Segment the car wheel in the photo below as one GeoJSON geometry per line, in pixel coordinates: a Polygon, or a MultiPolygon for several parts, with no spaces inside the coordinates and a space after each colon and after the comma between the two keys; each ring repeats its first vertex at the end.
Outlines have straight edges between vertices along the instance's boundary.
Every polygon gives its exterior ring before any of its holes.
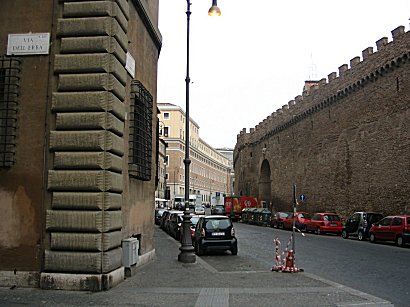
{"type": "Polygon", "coordinates": [[[231,249],[232,250],[230,250],[232,255],[237,255],[238,252],[238,248],[236,242],[231,249]]]}
{"type": "Polygon", "coordinates": [[[195,252],[198,256],[202,256],[204,253],[204,252],[201,246],[200,247],[200,243],[196,242],[195,245],[195,252]]]}
{"type": "Polygon", "coordinates": [[[341,238],[347,239],[349,235],[348,234],[346,230],[343,230],[341,236],[343,237],[341,238]]]}
{"type": "Polygon", "coordinates": [[[284,224],[282,223],[278,223],[277,226],[278,229],[284,229],[284,224]]]}
{"type": "Polygon", "coordinates": [[[362,230],[358,232],[358,239],[359,241],[363,241],[365,237],[364,234],[364,233],[362,230]]]}
{"type": "Polygon", "coordinates": [[[375,235],[372,233],[370,235],[370,242],[375,243],[376,241],[375,235]]]}
{"type": "Polygon", "coordinates": [[[321,234],[320,227],[317,227],[316,232],[317,235],[320,235],[321,234]]]}
{"type": "Polygon", "coordinates": [[[396,245],[400,247],[403,247],[404,245],[403,237],[402,236],[398,236],[396,239],[396,245]]]}

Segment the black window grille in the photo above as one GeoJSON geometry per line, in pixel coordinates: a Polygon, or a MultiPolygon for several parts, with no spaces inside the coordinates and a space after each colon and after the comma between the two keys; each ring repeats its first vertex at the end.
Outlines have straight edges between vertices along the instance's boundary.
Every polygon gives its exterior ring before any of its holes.
{"type": "Polygon", "coordinates": [[[140,81],[133,81],[131,87],[131,101],[130,124],[130,144],[129,167],[129,176],[145,181],[151,180],[152,166],[152,141],[153,97],[140,81]]]}
{"type": "Polygon", "coordinates": [[[18,98],[19,94],[20,72],[20,66],[21,62],[16,58],[4,56],[0,56],[0,166],[1,168],[13,166],[15,163],[16,139],[18,98]]]}

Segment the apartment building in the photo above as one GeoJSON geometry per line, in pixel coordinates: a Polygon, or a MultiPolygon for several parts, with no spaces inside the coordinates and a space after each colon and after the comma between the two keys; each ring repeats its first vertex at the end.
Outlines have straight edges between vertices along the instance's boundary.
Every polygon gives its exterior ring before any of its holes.
{"type": "MultiPolygon", "coordinates": [[[[190,118],[190,157],[191,161],[190,168],[190,189],[189,194],[196,194],[201,199],[202,203],[210,203],[212,196],[227,194],[230,189],[230,175],[231,169],[229,159],[215,149],[199,136],[199,126],[196,121],[190,118]]],[[[184,110],[180,107],[176,105],[168,103],[158,103],[157,106],[161,113],[158,115],[160,123],[159,126],[159,133],[167,143],[167,187],[170,192],[170,199],[173,200],[177,196],[183,196],[185,193],[185,167],[184,163],[185,155],[185,127],[186,115],[184,110]]]]}

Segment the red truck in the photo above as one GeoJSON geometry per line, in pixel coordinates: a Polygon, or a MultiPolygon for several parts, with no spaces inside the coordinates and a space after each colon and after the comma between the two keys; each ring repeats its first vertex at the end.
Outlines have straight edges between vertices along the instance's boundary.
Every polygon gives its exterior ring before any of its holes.
{"type": "Polygon", "coordinates": [[[246,208],[256,208],[260,207],[259,204],[258,199],[253,197],[243,196],[239,196],[241,197],[225,197],[224,202],[224,207],[225,215],[229,217],[234,220],[240,220],[242,215],[242,210],[246,208]]]}

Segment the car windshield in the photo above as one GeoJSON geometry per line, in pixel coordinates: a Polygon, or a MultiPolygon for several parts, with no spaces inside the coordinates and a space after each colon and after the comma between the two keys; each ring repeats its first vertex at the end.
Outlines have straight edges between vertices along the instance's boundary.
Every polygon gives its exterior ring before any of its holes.
{"type": "Polygon", "coordinates": [[[300,213],[296,216],[299,218],[301,218],[310,219],[310,218],[309,214],[305,213],[300,213]]]}
{"type": "Polygon", "coordinates": [[[190,222],[192,223],[190,224],[196,225],[199,219],[199,217],[191,217],[190,222]]]}
{"type": "Polygon", "coordinates": [[[289,216],[289,214],[284,212],[280,212],[279,215],[280,218],[287,218],[285,217],[289,216]]]}
{"type": "Polygon", "coordinates": [[[324,220],[333,221],[341,221],[340,217],[337,215],[324,215],[324,220]]]}
{"type": "Polygon", "coordinates": [[[208,230],[219,229],[227,229],[230,225],[231,227],[231,223],[229,219],[211,219],[206,222],[206,227],[208,230]]]}

